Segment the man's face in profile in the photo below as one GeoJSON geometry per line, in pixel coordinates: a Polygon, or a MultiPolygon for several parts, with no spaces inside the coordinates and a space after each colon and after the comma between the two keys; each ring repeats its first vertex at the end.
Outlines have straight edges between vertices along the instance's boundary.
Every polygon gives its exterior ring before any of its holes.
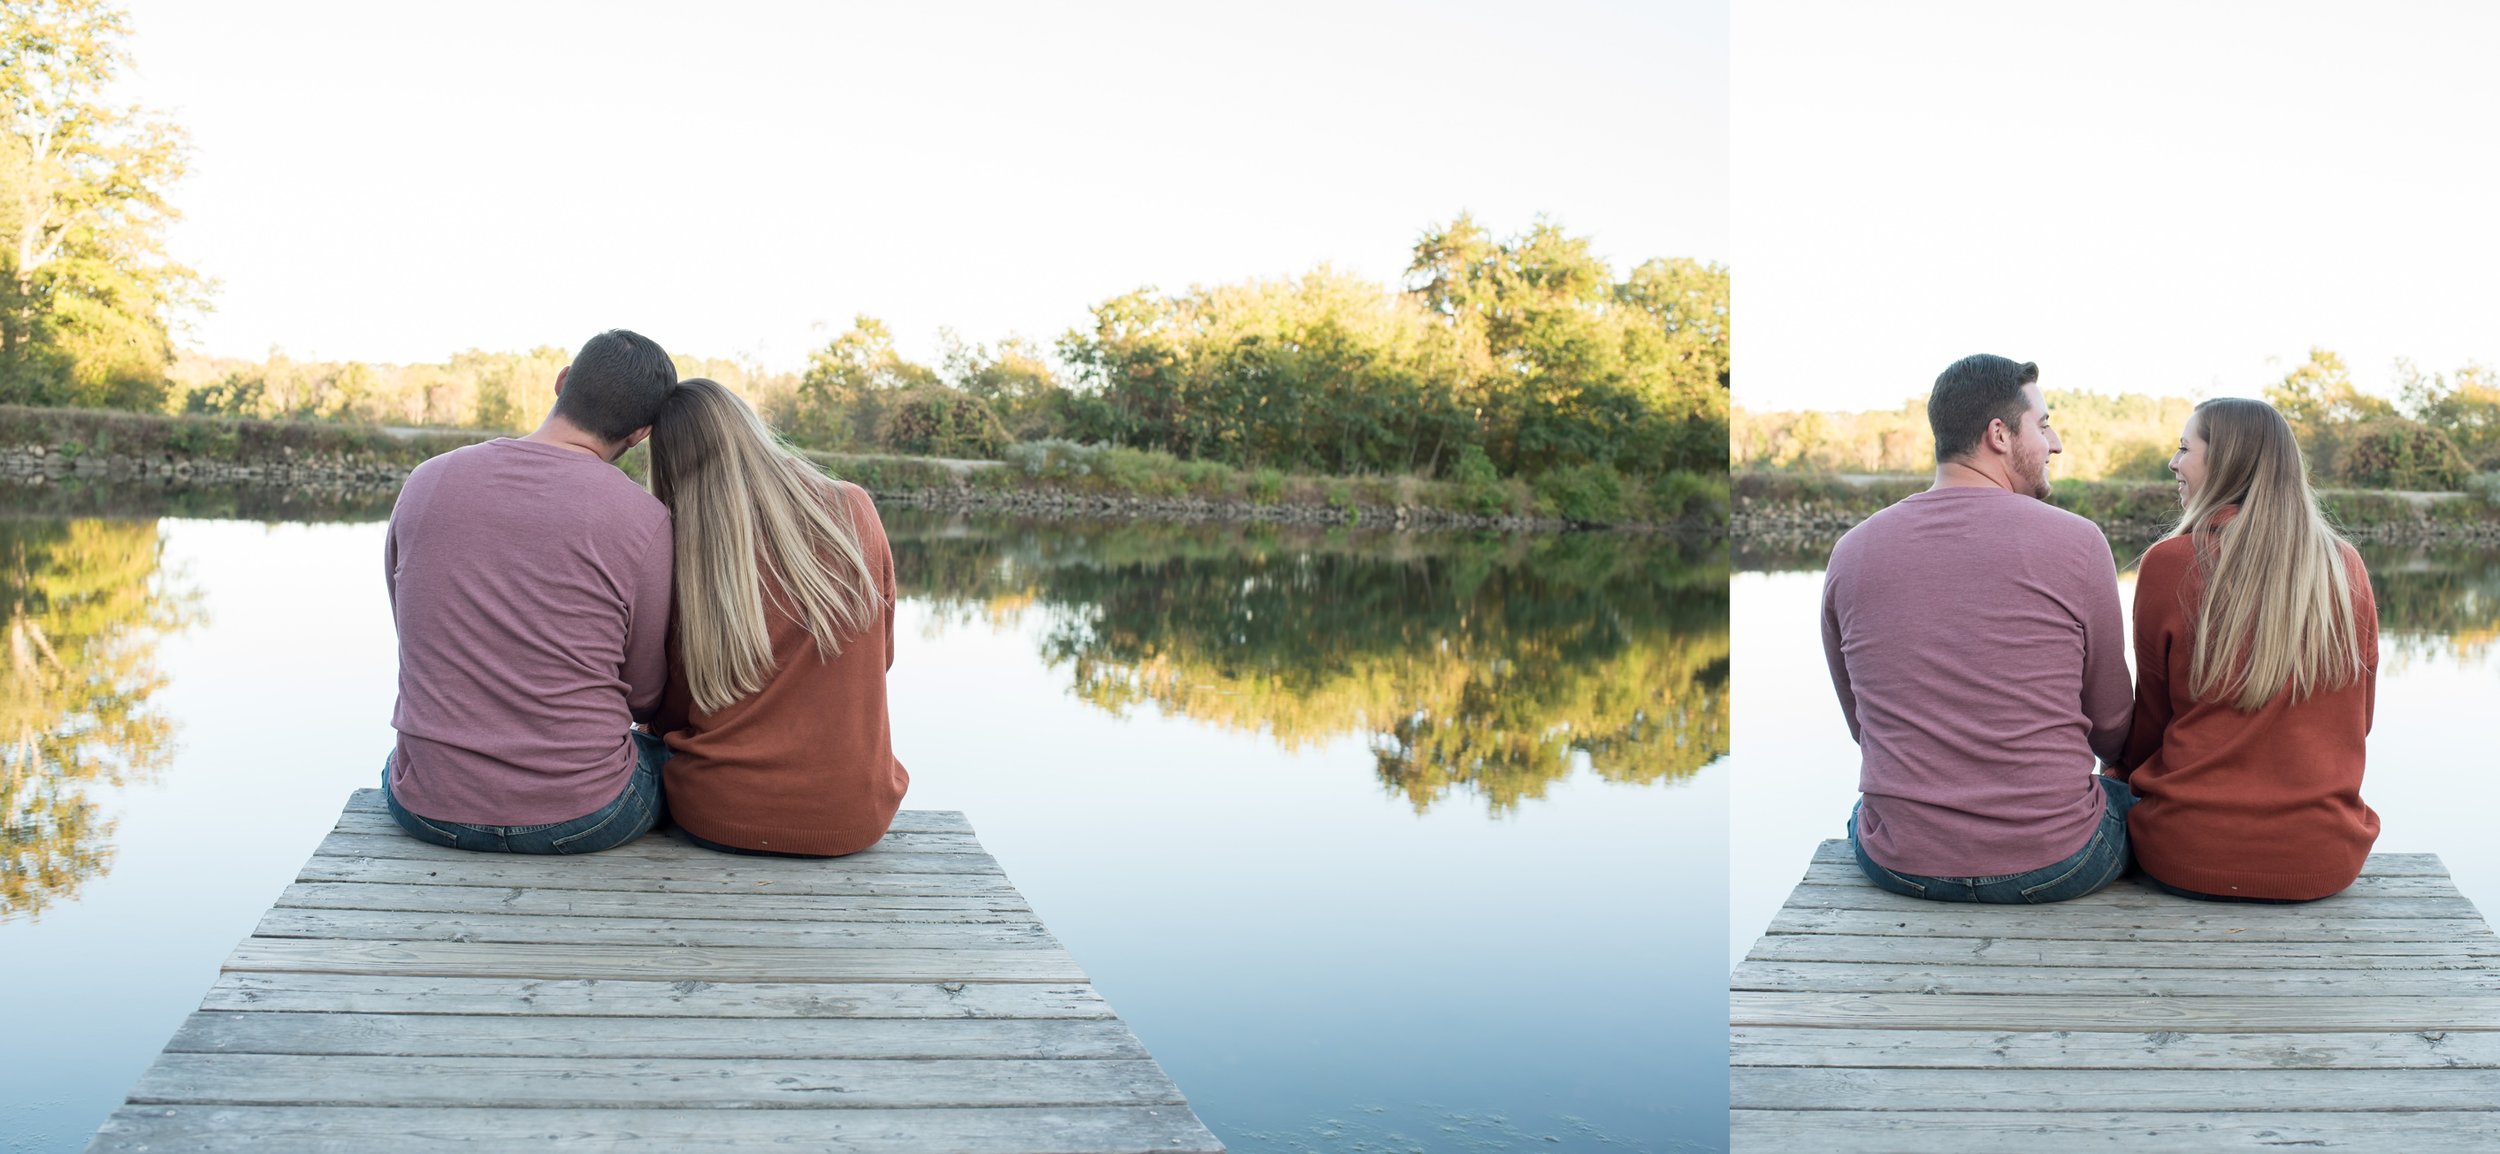
{"type": "Polygon", "coordinates": [[[2046,471],[2049,456],[2062,451],[2062,444],[2052,427],[2044,396],[2039,385],[2024,385],[2023,393],[2028,403],[2018,428],[2010,430],[2014,437],[2010,463],[2017,489],[2045,502],[2052,492],[2046,471]]]}

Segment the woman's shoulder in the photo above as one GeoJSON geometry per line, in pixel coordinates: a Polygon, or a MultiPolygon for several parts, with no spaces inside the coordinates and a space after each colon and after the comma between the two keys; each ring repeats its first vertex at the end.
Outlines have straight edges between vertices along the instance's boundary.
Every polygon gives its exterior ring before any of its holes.
{"type": "Polygon", "coordinates": [[[824,490],[828,495],[829,502],[837,502],[847,506],[855,512],[863,513],[872,518],[876,515],[873,496],[860,485],[840,478],[826,477],[823,482],[824,490]]]}
{"type": "Polygon", "coordinates": [[[2179,535],[2160,540],[2147,549],[2138,563],[2138,582],[2155,579],[2175,579],[2183,575],[2193,567],[2196,561],[2196,544],[2191,535],[2179,535]]]}

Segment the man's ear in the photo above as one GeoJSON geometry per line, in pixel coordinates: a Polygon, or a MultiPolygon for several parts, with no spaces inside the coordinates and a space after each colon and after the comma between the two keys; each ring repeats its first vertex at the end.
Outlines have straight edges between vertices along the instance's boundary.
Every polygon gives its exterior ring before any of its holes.
{"type": "Polygon", "coordinates": [[[559,370],[554,382],[553,389],[556,394],[560,396],[564,389],[569,373],[569,366],[559,370]]]}
{"type": "Polygon", "coordinates": [[[1988,427],[1985,440],[1998,451],[2010,453],[2014,438],[2009,426],[2000,418],[1992,418],[1988,427]]]}
{"type": "Polygon", "coordinates": [[[630,432],[621,443],[620,453],[625,450],[629,450],[644,441],[649,435],[652,427],[647,425],[630,432]]]}

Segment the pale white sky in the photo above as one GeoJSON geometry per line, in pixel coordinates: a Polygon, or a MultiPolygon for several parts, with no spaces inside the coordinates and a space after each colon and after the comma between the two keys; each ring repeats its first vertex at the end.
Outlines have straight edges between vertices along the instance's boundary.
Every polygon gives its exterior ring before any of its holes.
{"type": "Polygon", "coordinates": [[[2410,3],[1877,4],[1735,2],[1733,46],[1735,398],[1745,408],[1887,409],[1924,392],[1945,364],[1974,351],[2037,361],[2050,388],[2199,395],[2255,395],[2318,345],[2343,353],[2364,388],[2392,391],[2397,357],[2438,372],[2500,357],[2500,4],[2410,3]]]}
{"type": "Polygon", "coordinates": [[[1016,332],[1050,342],[1101,300],[1149,284],[1168,289],[1304,272],[1320,263],[1394,283],[1419,232],[1464,210],[1506,236],[1547,214],[1624,268],[1652,256],[1728,257],[1727,10],[1724,0],[1631,3],[877,4],[440,3],[406,6],[132,0],[138,70],[129,96],[169,112],[193,132],[194,172],[174,193],[188,217],[170,235],[175,256],[223,283],[186,344],[215,354],[435,361],[458,349],[571,345],[610,325],[639,329],[678,353],[754,356],[790,368],[864,311],[891,323],[908,352],[933,359],[940,325],[980,342],[1016,332]]]}

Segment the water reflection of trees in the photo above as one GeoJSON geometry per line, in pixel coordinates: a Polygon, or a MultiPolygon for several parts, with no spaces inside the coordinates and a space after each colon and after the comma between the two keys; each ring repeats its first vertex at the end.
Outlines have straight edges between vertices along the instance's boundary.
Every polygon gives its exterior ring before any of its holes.
{"type": "Polygon", "coordinates": [[[2500,647],[2500,549],[2489,546],[2362,546],[2378,602],[2383,654],[2399,660],[2430,659],[2478,660],[2500,647]]]}
{"type": "Polygon", "coordinates": [[[170,721],[151,702],[164,680],[154,667],[154,643],[193,614],[192,597],[169,592],[158,579],[160,541],[153,521],[0,519],[0,612],[5,614],[7,653],[0,672],[0,917],[37,913],[110,866],[112,823],[102,815],[93,791],[153,775],[169,754],[170,721]]]}
{"type": "Polygon", "coordinates": [[[1369,737],[1380,782],[1422,810],[1455,791],[1480,795],[1499,813],[1584,765],[1607,780],[1653,784],[1686,777],[1728,748],[1726,546],[1595,535],[1517,538],[1300,532],[1267,526],[1053,523],[979,527],[898,510],[888,523],[909,593],[930,598],[943,616],[1010,622],[1041,611],[1043,657],[1070,672],[1074,695],[1115,714],[1144,705],[1223,726],[1261,732],[1292,749],[1359,733],[1369,737]]]}

